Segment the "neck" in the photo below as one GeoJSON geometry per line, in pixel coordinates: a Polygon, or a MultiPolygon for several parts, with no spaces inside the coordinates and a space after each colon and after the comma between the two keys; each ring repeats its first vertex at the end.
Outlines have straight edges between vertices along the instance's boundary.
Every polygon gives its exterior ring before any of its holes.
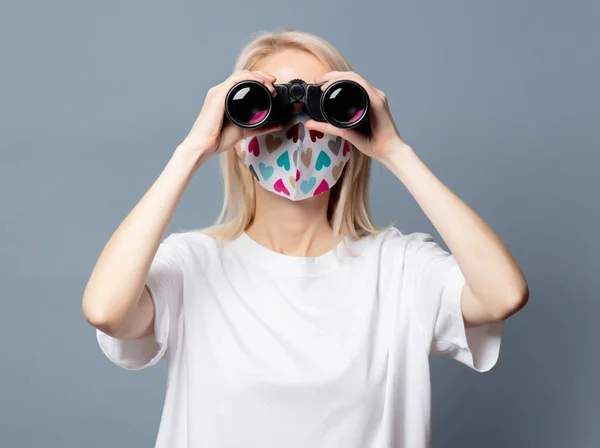
{"type": "Polygon", "coordinates": [[[317,196],[299,201],[292,201],[255,185],[256,203],[255,217],[251,225],[246,229],[246,233],[257,242],[273,251],[287,255],[306,257],[313,257],[321,255],[333,249],[334,245],[332,241],[333,231],[327,219],[327,210],[330,192],[326,192],[317,196]]]}

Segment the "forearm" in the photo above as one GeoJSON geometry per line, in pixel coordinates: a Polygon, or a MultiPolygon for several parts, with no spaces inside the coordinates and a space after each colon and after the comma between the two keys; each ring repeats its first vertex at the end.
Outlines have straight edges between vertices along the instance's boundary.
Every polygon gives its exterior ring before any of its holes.
{"type": "Polygon", "coordinates": [[[171,220],[185,190],[201,162],[199,157],[193,151],[179,146],[161,173],[154,183],[115,231],[101,253],[90,277],[83,295],[82,309],[87,320],[94,326],[110,332],[117,332],[128,312],[136,303],[141,295],[151,264],[171,220]]]}
{"type": "Polygon", "coordinates": [[[527,293],[527,284],[523,274],[517,263],[502,240],[487,223],[433,174],[410,146],[399,143],[381,163],[391,170],[406,187],[437,230],[455,257],[462,271],[470,291],[490,315],[500,316],[505,315],[507,310],[519,307],[527,293]]]}

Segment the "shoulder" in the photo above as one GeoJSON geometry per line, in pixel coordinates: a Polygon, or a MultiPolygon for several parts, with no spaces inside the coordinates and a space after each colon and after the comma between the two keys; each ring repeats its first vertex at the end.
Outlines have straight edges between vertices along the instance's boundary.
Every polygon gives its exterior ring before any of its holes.
{"type": "Polygon", "coordinates": [[[380,246],[386,248],[399,247],[404,247],[412,243],[417,243],[422,242],[433,241],[433,236],[430,234],[422,232],[418,232],[406,233],[394,226],[390,226],[376,233],[370,234],[362,238],[359,242],[368,245],[380,246]]]}
{"type": "Polygon", "coordinates": [[[187,260],[194,258],[199,260],[204,259],[209,259],[220,253],[228,240],[217,238],[209,235],[199,230],[188,230],[170,233],[163,241],[162,244],[167,246],[178,254],[182,259],[187,260]]]}
{"type": "Polygon", "coordinates": [[[199,230],[187,230],[183,231],[179,231],[171,233],[162,241],[180,249],[196,250],[200,248],[220,248],[225,240],[213,237],[199,230]]]}
{"type": "Polygon", "coordinates": [[[367,235],[359,240],[354,242],[355,247],[363,248],[373,253],[377,253],[381,257],[387,260],[394,259],[404,259],[407,253],[418,251],[436,244],[432,235],[424,232],[404,232],[393,225],[378,232],[367,235]]]}
{"type": "MultiPolygon", "coordinates": [[[[366,252],[385,257],[403,258],[405,253],[409,250],[415,250],[435,243],[432,235],[424,232],[405,233],[393,225],[377,232],[366,235],[357,240],[350,239],[351,251],[366,252]]],[[[168,245],[184,259],[194,258],[212,260],[219,255],[231,240],[215,237],[198,230],[189,230],[170,233],[163,241],[163,245],[168,245]]]]}

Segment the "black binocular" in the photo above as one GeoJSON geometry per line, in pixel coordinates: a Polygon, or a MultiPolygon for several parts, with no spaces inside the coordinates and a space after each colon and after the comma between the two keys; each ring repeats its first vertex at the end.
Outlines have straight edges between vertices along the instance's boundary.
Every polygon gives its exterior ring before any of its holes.
{"type": "Polygon", "coordinates": [[[265,85],[255,80],[246,80],[236,83],[229,91],[225,100],[225,114],[235,124],[244,128],[257,128],[264,125],[279,122],[284,123],[291,119],[293,114],[302,111],[315,121],[326,122],[340,128],[353,128],[366,133],[370,132],[370,126],[368,116],[370,102],[366,90],[357,82],[345,79],[336,81],[330,84],[325,91],[320,90],[323,84],[310,84],[301,79],[294,79],[285,84],[274,84],[277,93],[274,98],[265,85]]]}

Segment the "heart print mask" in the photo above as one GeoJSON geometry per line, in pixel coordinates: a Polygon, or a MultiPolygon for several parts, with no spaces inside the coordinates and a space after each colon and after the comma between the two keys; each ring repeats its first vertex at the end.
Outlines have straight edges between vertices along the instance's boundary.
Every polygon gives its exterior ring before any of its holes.
{"type": "Polygon", "coordinates": [[[278,131],[243,139],[241,143],[241,154],[245,164],[258,183],[265,189],[295,201],[315,196],[332,188],[341,176],[343,169],[351,154],[349,142],[338,136],[306,129],[304,124],[311,118],[301,112],[297,114],[278,131]]]}

